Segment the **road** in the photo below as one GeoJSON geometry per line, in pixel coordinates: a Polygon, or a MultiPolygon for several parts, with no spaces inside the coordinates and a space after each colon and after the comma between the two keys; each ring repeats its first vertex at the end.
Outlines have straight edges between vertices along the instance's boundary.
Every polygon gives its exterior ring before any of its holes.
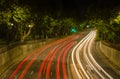
{"type": "Polygon", "coordinates": [[[83,35],[81,34],[75,34],[70,36],[69,36],[65,38],[61,39],[49,44],[42,47],[37,50],[36,50],[31,53],[18,64],[17,64],[8,71],[6,77],[3,79],[56,79],[54,78],[58,79],[65,78],[67,79],[68,77],[66,65],[67,60],[67,56],[69,52],[74,46],[83,35]]]}
{"type": "Polygon", "coordinates": [[[77,74],[77,77],[83,79],[95,79],[93,78],[98,79],[113,79],[109,74],[104,71],[100,65],[96,62],[91,54],[90,47],[91,49],[91,45],[94,40],[96,35],[95,31],[91,31],[88,35],[81,40],[73,50],[72,55],[72,60],[75,70],[77,74]],[[75,64],[75,59],[76,57],[76,63],[78,64],[75,64]],[[81,52],[83,53],[80,53],[81,52]],[[74,57],[75,55],[75,58],[74,57]]]}
{"type": "Polygon", "coordinates": [[[61,39],[44,46],[32,52],[25,58],[20,62],[19,61],[18,65],[16,61],[16,65],[9,69],[4,79],[113,79],[115,78],[106,72],[106,71],[94,58],[92,54],[92,46],[94,42],[96,36],[96,32],[95,30],[91,30],[90,33],[85,36],[85,35],[81,33],[75,34],[72,35],[61,39]]]}

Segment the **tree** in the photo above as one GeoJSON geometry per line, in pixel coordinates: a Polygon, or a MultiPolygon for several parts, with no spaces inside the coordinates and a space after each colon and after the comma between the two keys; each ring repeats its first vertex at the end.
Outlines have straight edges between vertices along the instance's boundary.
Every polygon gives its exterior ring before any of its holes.
{"type": "Polygon", "coordinates": [[[8,32],[12,30],[12,34],[11,32],[10,35],[15,37],[12,38],[14,38],[13,41],[17,40],[23,42],[28,35],[29,35],[34,24],[33,20],[31,20],[31,15],[29,7],[22,6],[12,5],[11,7],[1,12],[0,13],[0,24],[7,24],[5,25],[9,28],[8,32]]]}
{"type": "Polygon", "coordinates": [[[97,38],[105,41],[113,43],[118,42],[120,41],[120,35],[119,37],[120,27],[119,29],[120,23],[120,15],[116,16],[115,18],[115,16],[108,19],[107,21],[103,19],[94,18],[94,19],[89,20],[89,24],[93,26],[94,27],[96,27],[98,31],[97,32],[97,38]]]}
{"type": "Polygon", "coordinates": [[[97,32],[97,39],[107,40],[105,39],[107,39],[108,29],[107,27],[109,26],[108,23],[107,23],[103,20],[102,19],[98,19],[94,18],[94,19],[89,20],[89,24],[93,27],[96,27],[98,31],[97,32]]]}
{"type": "Polygon", "coordinates": [[[0,0],[0,5],[4,5],[2,4],[6,1],[4,0],[0,0]]]}
{"type": "Polygon", "coordinates": [[[120,27],[120,15],[119,15],[114,18],[110,19],[110,25],[109,29],[113,32],[111,33],[114,37],[113,41],[114,40],[115,41],[116,39],[116,42],[120,41],[120,36],[119,35],[120,29],[119,25],[120,27]]]}

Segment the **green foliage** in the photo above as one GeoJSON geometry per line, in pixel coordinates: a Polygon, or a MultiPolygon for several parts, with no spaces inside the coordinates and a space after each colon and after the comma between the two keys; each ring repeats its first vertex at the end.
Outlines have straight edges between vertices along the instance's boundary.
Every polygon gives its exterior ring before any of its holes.
{"type": "Polygon", "coordinates": [[[49,15],[46,15],[42,16],[42,17],[37,20],[39,21],[35,21],[39,23],[35,24],[39,26],[35,26],[33,31],[32,31],[35,35],[32,36],[37,36],[39,38],[43,38],[41,39],[46,38],[56,37],[60,36],[58,37],[71,34],[71,28],[76,28],[78,32],[79,28],[77,27],[79,26],[73,18],[55,18],[49,15]]]}
{"type": "MultiPolygon", "coordinates": [[[[60,13],[57,17],[52,14],[52,15],[47,13],[37,12],[39,13],[33,12],[31,14],[31,10],[28,5],[27,7],[22,5],[22,7],[19,3],[19,5],[12,5],[8,8],[7,7],[3,10],[0,13],[0,24],[2,28],[3,30],[4,28],[4,32],[3,33],[0,29],[0,37],[4,37],[1,35],[7,33],[5,39],[11,41],[19,41],[23,42],[27,37],[30,33],[31,36],[29,37],[40,39],[51,38],[63,36],[71,34],[71,29],[74,28],[78,31],[77,32],[82,29],[84,29],[78,26],[80,25],[76,22],[75,18],[69,17],[69,18],[67,17],[61,18],[60,13]],[[34,13],[34,14],[32,17],[31,15],[34,13]],[[32,26],[34,25],[34,27],[30,27],[32,26]]],[[[12,2],[10,3],[12,4],[12,2]]]]}
{"type": "Polygon", "coordinates": [[[93,19],[88,22],[93,26],[96,27],[98,31],[97,32],[97,39],[99,39],[111,42],[119,42],[120,40],[119,31],[120,33],[120,26],[119,28],[120,24],[120,15],[119,15],[115,18],[110,18],[109,21],[104,20],[100,19],[93,19]]]}
{"type": "Polygon", "coordinates": [[[6,1],[4,0],[0,0],[0,5],[4,5],[2,4],[6,1]]]}
{"type": "Polygon", "coordinates": [[[119,36],[120,28],[120,15],[119,15],[115,18],[111,19],[110,24],[111,27],[109,29],[113,32],[112,35],[114,36],[114,40],[118,42],[119,40],[120,42],[120,34],[119,36]]]}
{"type": "Polygon", "coordinates": [[[113,23],[116,22],[114,23],[120,24],[120,15],[116,17],[113,21],[113,23]]]}
{"type": "Polygon", "coordinates": [[[28,8],[25,7],[13,6],[14,11],[13,12],[13,17],[14,21],[19,22],[24,22],[30,17],[30,13],[28,8]]]}
{"type": "Polygon", "coordinates": [[[27,7],[20,6],[14,5],[10,6],[12,7],[6,9],[6,10],[0,12],[0,24],[6,24],[6,25],[8,28],[8,34],[10,31],[14,31],[9,34],[14,37],[11,37],[14,39],[10,41],[20,40],[24,40],[22,38],[26,35],[29,29],[29,25],[31,24],[30,17],[31,17],[29,8],[27,7]]]}
{"type": "Polygon", "coordinates": [[[12,7],[4,11],[0,12],[0,20],[1,18],[0,23],[5,23],[9,25],[9,23],[13,21],[13,22],[17,22],[18,23],[27,21],[30,17],[30,13],[29,9],[25,7],[22,7],[14,5],[12,7]]]}
{"type": "Polygon", "coordinates": [[[120,15],[118,14],[119,12],[119,6],[114,9],[113,7],[109,8],[104,8],[92,7],[92,6],[88,8],[86,12],[86,19],[90,21],[88,21],[89,24],[97,29],[97,39],[100,40],[104,40],[112,43],[119,42],[120,40],[120,34],[119,36],[120,28],[120,15]]]}

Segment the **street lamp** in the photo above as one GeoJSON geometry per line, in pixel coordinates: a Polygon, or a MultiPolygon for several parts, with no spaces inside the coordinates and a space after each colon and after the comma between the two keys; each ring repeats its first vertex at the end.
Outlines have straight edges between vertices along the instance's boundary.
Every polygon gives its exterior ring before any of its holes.
{"type": "Polygon", "coordinates": [[[15,24],[11,23],[11,27],[12,26],[15,24]]]}
{"type": "Polygon", "coordinates": [[[34,23],[32,22],[27,26],[30,28],[32,28],[34,25],[34,23]]]}
{"type": "Polygon", "coordinates": [[[12,29],[12,27],[14,24],[13,23],[9,23],[9,25],[8,29],[12,29]]]}
{"type": "Polygon", "coordinates": [[[27,27],[32,28],[33,26],[33,24],[31,24],[27,27]]]}

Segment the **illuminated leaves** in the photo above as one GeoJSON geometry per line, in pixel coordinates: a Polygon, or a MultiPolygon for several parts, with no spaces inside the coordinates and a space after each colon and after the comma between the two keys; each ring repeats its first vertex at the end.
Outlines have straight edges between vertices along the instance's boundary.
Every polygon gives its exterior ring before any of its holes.
{"type": "Polygon", "coordinates": [[[5,23],[10,24],[8,23],[12,20],[10,19],[13,19],[13,21],[18,22],[25,22],[26,20],[30,18],[30,13],[29,9],[25,7],[22,7],[14,5],[13,6],[5,11],[0,12],[0,19],[1,19],[0,23],[5,23]]]}
{"type": "Polygon", "coordinates": [[[13,13],[13,17],[14,21],[19,22],[21,22],[22,20],[22,22],[27,20],[30,16],[30,12],[28,8],[22,7],[24,8],[16,6],[15,8],[13,5],[14,10],[13,13]]]}
{"type": "Polygon", "coordinates": [[[31,21],[31,16],[30,9],[28,7],[22,6],[12,5],[12,6],[3,11],[0,12],[0,24],[6,24],[6,25],[8,28],[7,32],[8,31],[12,31],[10,32],[11,34],[10,35],[14,37],[11,37],[15,39],[13,40],[20,40],[24,41],[24,40],[30,33],[32,27],[30,26],[33,26],[34,23],[31,21]]]}
{"type": "Polygon", "coordinates": [[[113,23],[116,22],[114,23],[120,24],[120,15],[119,15],[114,19],[113,18],[113,23]]]}
{"type": "Polygon", "coordinates": [[[119,16],[115,19],[113,20],[118,24],[120,24],[120,16],[119,16]]]}
{"type": "Polygon", "coordinates": [[[120,33],[120,26],[119,28],[120,24],[120,16],[119,14],[116,18],[112,18],[112,16],[108,21],[100,19],[93,19],[89,21],[90,25],[91,25],[97,28],[98,32],[98,35],[100,39],[112,42],[116,42],[120,40],[119,31],[120,33]]]}
{"type": "Polygon", "coordinates": [[[8,10],[7,11],[1,12],[0,13],[0,24],[5,23],[9,24],[10,19],[12,15],[12,12],[8,10]]]}

